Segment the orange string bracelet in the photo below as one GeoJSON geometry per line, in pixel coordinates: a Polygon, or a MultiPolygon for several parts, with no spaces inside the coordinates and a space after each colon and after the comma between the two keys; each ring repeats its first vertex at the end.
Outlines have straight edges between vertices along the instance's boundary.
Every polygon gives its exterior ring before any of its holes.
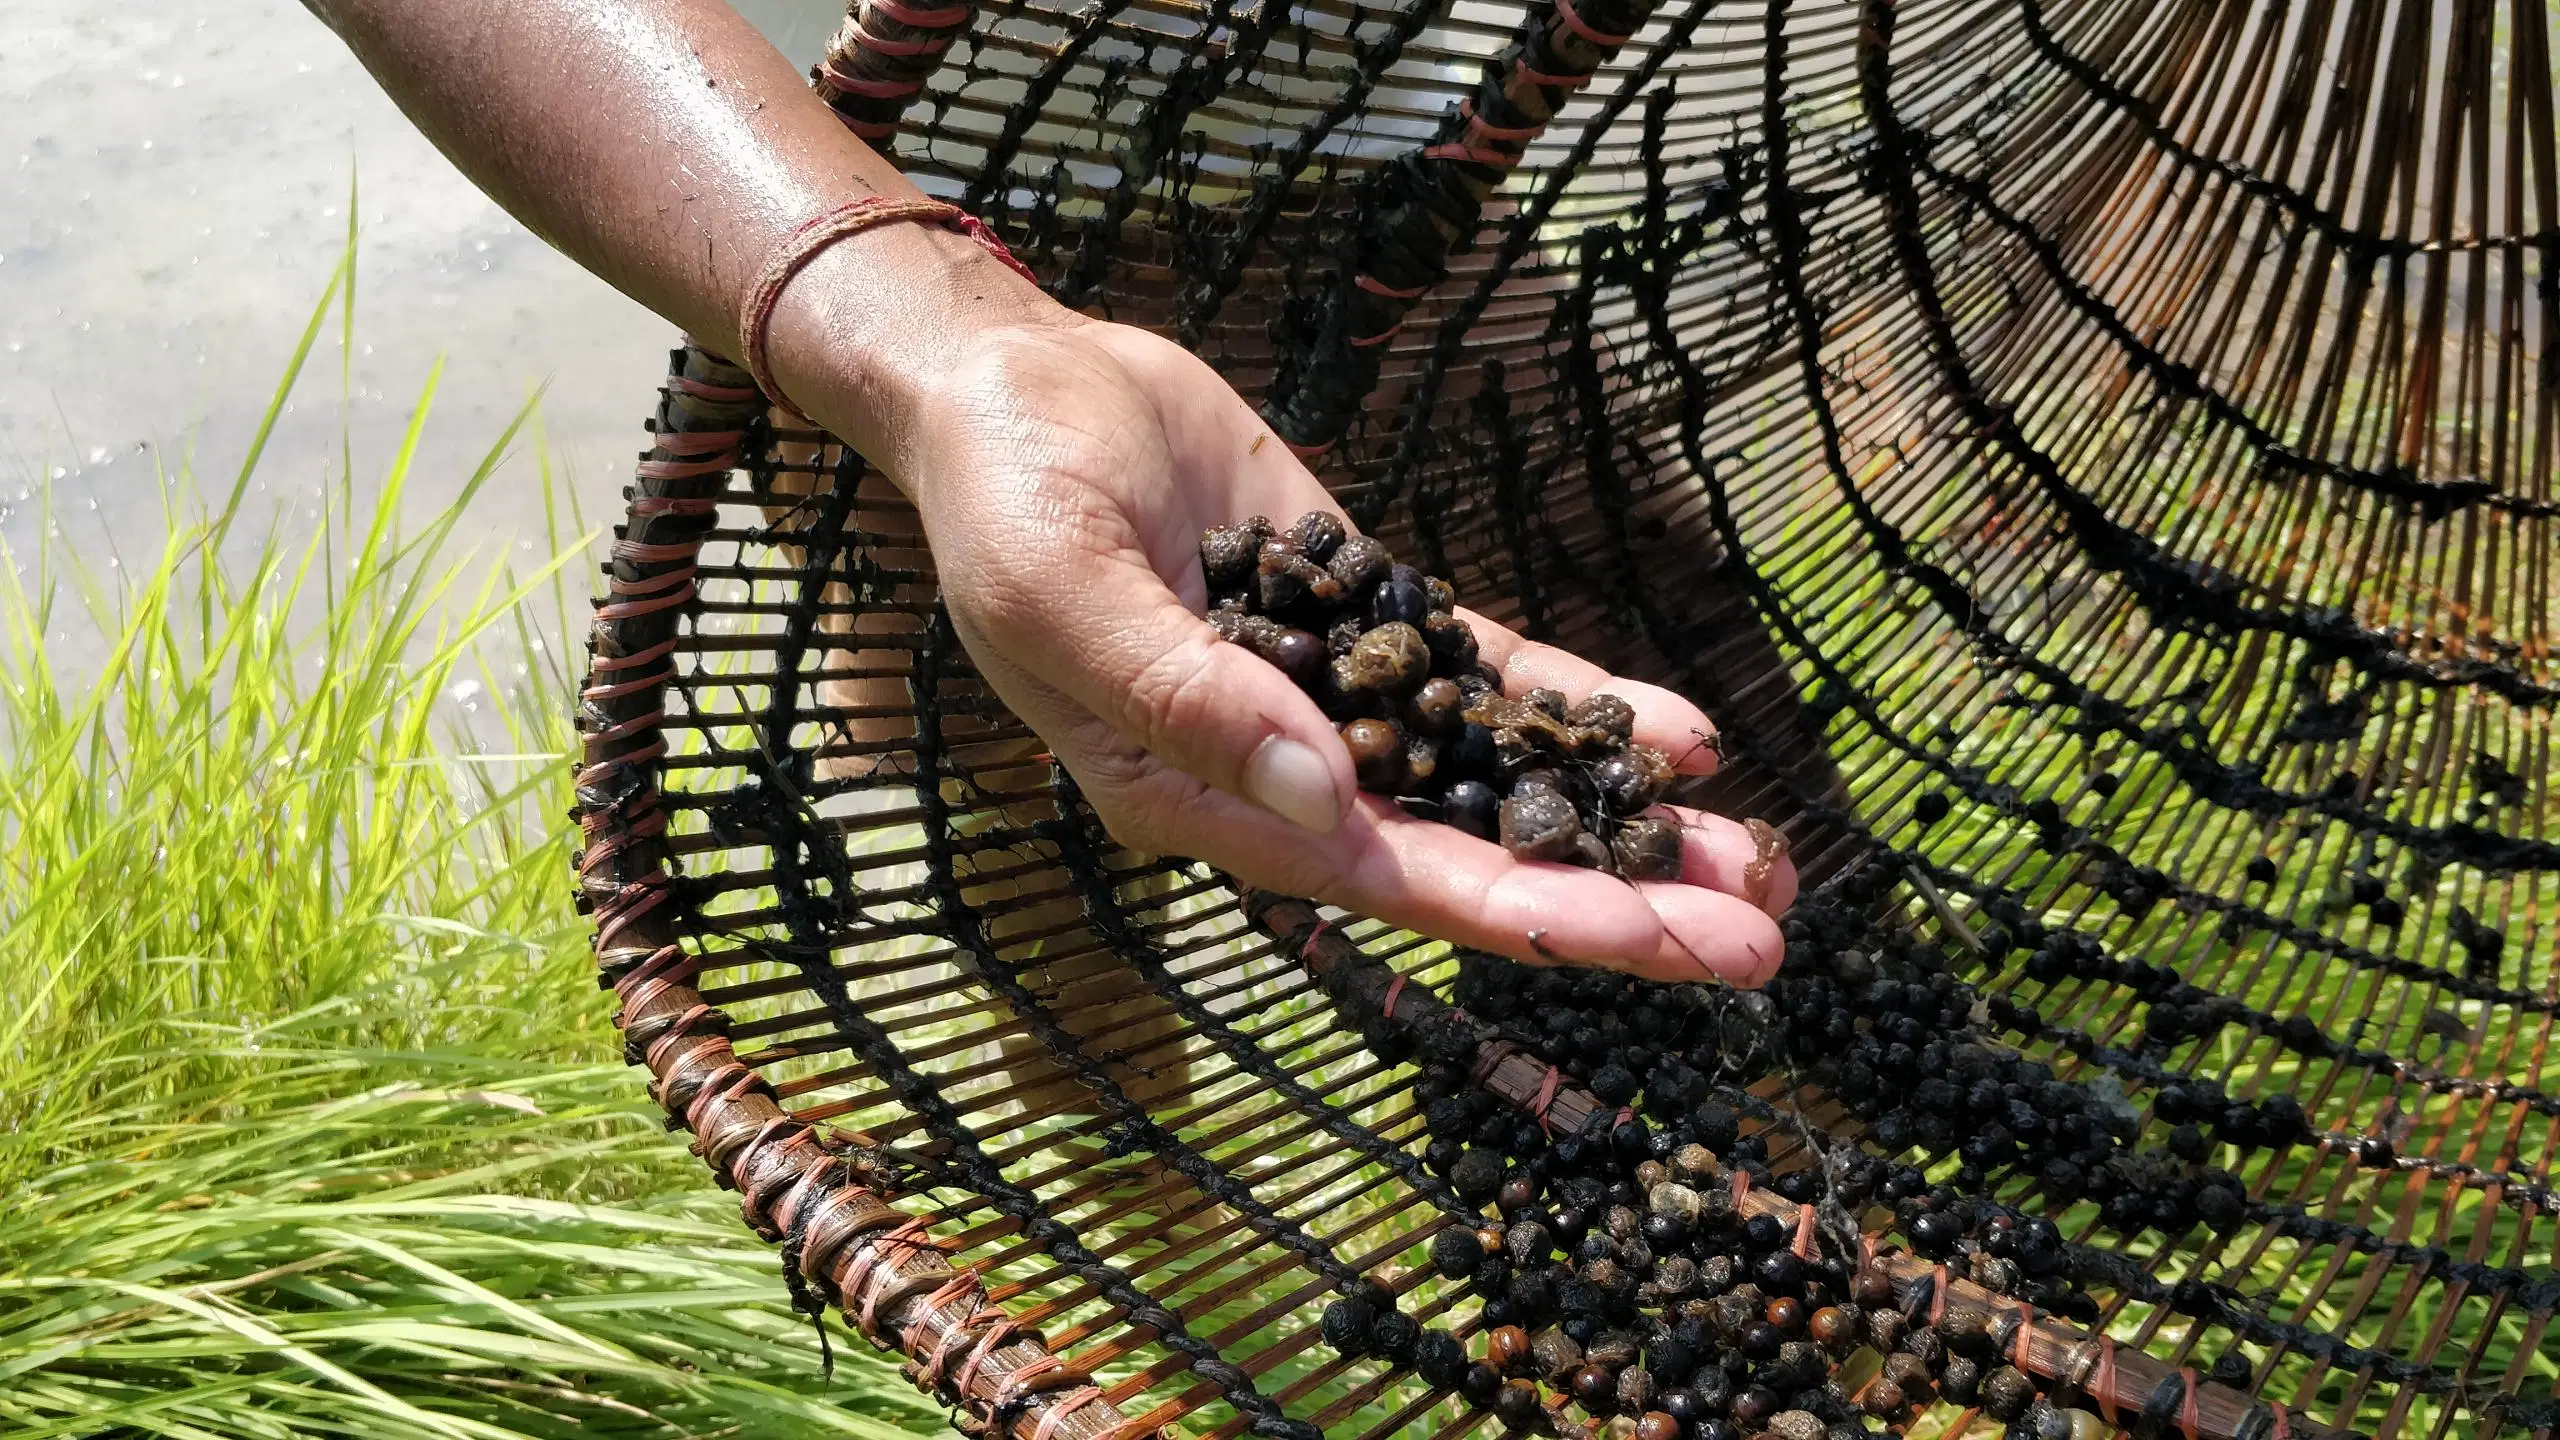
{"type": "Polygon", "coordinates": [[[1037,280],[981,220],[945,202],[873,194],[840,203],[799,224],[774,245],[740,305],[738,327],[741,363],[768,400],[801,414],[781,390],[770,368],[768,336],[773,313],[787,284],[824,249],[858,233],[885,224],[910,221],[943,226],[965,235],[1026,280],[1037,280]]]}

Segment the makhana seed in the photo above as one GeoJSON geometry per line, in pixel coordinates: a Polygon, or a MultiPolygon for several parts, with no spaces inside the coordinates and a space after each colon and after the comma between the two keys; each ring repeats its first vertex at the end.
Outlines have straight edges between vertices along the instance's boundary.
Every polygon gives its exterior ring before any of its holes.
{"type": "Polygon", "coordinates": [[[1681,873],[1680,831],[1671,821],[1645,813],[1665,796],[1676,775],[1664,752],[1632,740],[1634,712],[1623,698],[1597,694],[1574,706],[1550,689],[1506,697],[1499,674],[1481,663],[1473,629],[1454,613],[1454,588],[1395,560],[1374,538],[1350,535],[1338,516],[1312,511],[1282,531],[1260,516],[1204,533],[1200,554],[1212,602],[1209,618],[1223,638],[1252,650],[1308,692],[1340,728],[1361,786],[1480,838],[1497,840],[1523,859],[1584,866],[1640,880],[1675,880],[1681,873]]]}

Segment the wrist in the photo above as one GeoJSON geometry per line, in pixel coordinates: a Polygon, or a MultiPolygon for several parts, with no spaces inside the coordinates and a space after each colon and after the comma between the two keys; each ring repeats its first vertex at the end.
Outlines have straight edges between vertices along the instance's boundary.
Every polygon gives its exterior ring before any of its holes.
{"type": "Polygon", "coordinates": [[[1083,318],[1059,305],[966,236],[940,226],[905,221],[864,231],[821,250],[784,288],[772,312],[766,352],[781,389],[794,404],[903,482],[905,453],[955,369],[1006,331],[1078,325],[1083,318]]]}

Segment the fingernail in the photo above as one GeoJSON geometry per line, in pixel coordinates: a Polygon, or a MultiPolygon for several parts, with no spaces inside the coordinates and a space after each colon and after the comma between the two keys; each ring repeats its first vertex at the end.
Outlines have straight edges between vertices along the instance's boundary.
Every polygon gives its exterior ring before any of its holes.
{"type": "Polygon", "coordinates": [[[1278,735],[1265,740],[1248,763],[1243,781],[1247,798],[1290,822],[1319,833],[1331,832],[1341,821],[1341,810],[1333,775],[1324,758],[1308,745],[1278,735]]]}

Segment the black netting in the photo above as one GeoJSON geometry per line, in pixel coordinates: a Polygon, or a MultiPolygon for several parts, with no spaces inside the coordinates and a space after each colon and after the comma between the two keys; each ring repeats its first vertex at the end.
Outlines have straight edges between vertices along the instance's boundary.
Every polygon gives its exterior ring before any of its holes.
{"type": "MultiPolygon", "coordinates": [[[[1179,336],[1253,398],[1362,522],[1497,619],[1698,699],[1732,752],[1699,801],[1781,826],[1809,882],[1780,981],[1754,997],[1522,971],[1113,847],[953,640],[911,512],[826,436],[778,427],[738,370],[680,351],[599,614],[580,871],[636,1062],[806,1281],[987,1421],[1045,1440],[1176,1425],[1186,1434],[1453,1433],[1496,1421],[1432,1347],[1566,1314],[1433,1268],[1434,1237],[1493,1217],[1454,1165],[1469,1150],[1650,1159],[1757,1216],[1845,1303],[1873,1246],[1886,1333],[1849,1337],[1827,1426],[1890,1381],[1930,1428],[2006,1407],[2004,1361],[2042,1393],[2014,1434],[2075,1408],[2145,1434],[2539,1434],[2558,1424],[2553,1150],[2559,1127],[2550,744],[2559,174],[2546,11],[2530,4],[1904,3],[1021,4],[928,10],[870,0],[818,76],[820,90],[924,184],[989,218],[1062,300],[1179,336]],[[1420,1328],[1330,1344],[1318,1316],[1347,1299],[1420,1328]]],[[[1653,1271],[1652,1312],[1735,1340],[1653,1271]]]]}

